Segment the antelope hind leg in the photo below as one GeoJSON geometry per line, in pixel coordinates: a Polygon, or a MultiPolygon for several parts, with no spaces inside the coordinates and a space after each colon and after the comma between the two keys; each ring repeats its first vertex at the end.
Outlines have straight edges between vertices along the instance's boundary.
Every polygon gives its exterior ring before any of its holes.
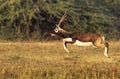
{"type": "Polygon", "coordinates": [[[97,47],[104,48],[104,55],[109,58],[111,57],[108,55],[109,46],[107,42],[105,41],[103,36],[101,37],[99,37],[94,43],[95,46],[97,47]]]}
{"type": "Polygon", "coordinates": [[[106,41],[105,44],[104,42],[105,46],[104,55],[109,58],[111,57],[108,55],[109,45],[106,41]]]}

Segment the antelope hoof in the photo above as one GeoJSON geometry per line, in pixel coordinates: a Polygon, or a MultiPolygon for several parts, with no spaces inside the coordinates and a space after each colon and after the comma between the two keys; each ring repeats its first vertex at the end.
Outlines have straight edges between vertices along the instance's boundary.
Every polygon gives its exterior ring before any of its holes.
{"type": "Polygon", "coordinates": [[[108,58],[110,58],[110,56],[106,55],[104,55],[108,58]]]}
{"type": "Polygon", "coordinates": [[[65,50],[69,55],[70,53],[70,51],[66,49],[65,50]]]}
{"type": "Polygon", "coordinates": [[[110,58],[110,56],[107,57],[110,58]]]}
{"type": "Polygon", "coordinates": [[[69,50],[67,53],[70,54],[69,50]]]}

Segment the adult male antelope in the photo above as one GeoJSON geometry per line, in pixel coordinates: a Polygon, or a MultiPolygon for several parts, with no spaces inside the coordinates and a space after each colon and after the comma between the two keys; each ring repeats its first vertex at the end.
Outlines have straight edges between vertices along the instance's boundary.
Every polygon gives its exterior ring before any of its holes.
{"type": "Polygon", "coordinates": [[[109,46],[107,42],[105,41],[105,37],[101,35],[97,34],[87,34],[79,32],[72,32],[74,33],[68,32],[64,30],[60,27],[62,22],[63,22],[65,18],[67,15],[66,11],[65,13],[62,17],[58,24],[56,26],[54,30],[54,34],[50,34],[53,36],[55,35],[59,36],[63,38],[63,46],[66,52],[70,53],[68,49],[67,50],[67,45],[68,43],[71,44],[79,46],[94,46],[100,48],[98,47],[102,48],[106,48],[104,50],[104,55],[109,58],[108,52],[109,46]]]}

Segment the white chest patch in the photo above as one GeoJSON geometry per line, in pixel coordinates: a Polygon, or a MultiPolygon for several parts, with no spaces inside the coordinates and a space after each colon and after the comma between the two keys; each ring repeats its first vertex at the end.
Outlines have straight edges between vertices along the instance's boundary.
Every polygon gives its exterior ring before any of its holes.
{"type": "Polygon", "coordinates": [[[93,46],[93,43],[91,42],[83,42],[76,40],[76,43],[75,41],[74,45],[81,46],[93,46]]]}

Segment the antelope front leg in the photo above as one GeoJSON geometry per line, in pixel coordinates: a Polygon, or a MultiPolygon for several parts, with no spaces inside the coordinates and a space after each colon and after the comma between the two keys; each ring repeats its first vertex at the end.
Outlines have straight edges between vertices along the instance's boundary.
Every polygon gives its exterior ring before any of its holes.
{"type": "Polygon", "coordinates": [[[63,41],[63,46],[65,50],[68,54],[70,54],[69,50],[67,48],[67,44],[66,46],[67,43],[63,41]]]}
{"type": "Polygon", "coordinates": [[[66,52],[68,52],[69,55],[70,53],[68,49],[67,50],[67,45],[66,44],[73,41],[72,40],[71,38],[64,38],[63,41],[63,46],[66,52]]]}

